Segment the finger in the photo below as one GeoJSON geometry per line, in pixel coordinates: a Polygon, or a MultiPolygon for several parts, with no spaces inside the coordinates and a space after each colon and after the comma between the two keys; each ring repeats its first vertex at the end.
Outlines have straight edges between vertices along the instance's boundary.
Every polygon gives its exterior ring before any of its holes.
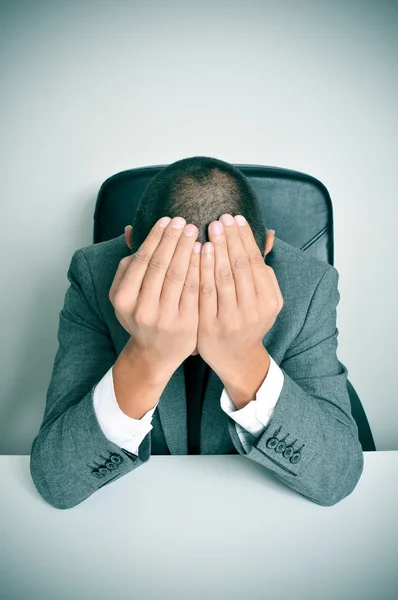
{"type": "Polygon", "coordinates": [[[118,290],[122,280],[123,280],[132,260],[132,256],[130,255],[125,257],[120,261],[115,275],[111,286],[109,292],[109,297],[113,304],[113,299],[116,292],[118,290]]]}
{"type": "Polygon", "coordinates": [[[165,280],[166,274],[169,269],[179,239],[186,222],[182,217],[174,217],[168,224],[158,245],[150,258],[143,282],[140,294],[140,298],[143,306],[155,308],[155,306],[159,305],[165,280]]]}
{"type": "Polygon", "coordinates": [[[247,221],[244,219],[243,225],[238,225],[238,219],[235,217],[238,232],[239,232],[241,243],[249,259],[251,267],[252,278],[254,285],[254,290],[258,297],[264,300],[267,295],[271,281],[269,275],[263,256],[255,239],[251,228],[247,221]]]}
{"type": "Polygon", "coordinates": [[[169,219],[168,224],[172,220],[168,217],[162,217],[151,229],[147,237],[135,253],[131,254],[131,260],[126,271],[125,270],[123,279],[120,282],[120,289],[126,289],[128,296],[133,302],[136,301],[140,293],[150,260],[161,241],[168,223],[162,227],[160,223],[165,219],[169,219]]]}
{"type": "Polygon", "coordinates": [[[180,312],[193,315],[199,311],[199,295],[200,273],[200,260],[201,242],[195,242],[191,254],[190,261],[186,278],[182,292],[179,307],[180,312]]]}
{"type": "Polygon", "coordinates": [[[201,325],[210,332],[210,328],[217,316],[217,291],[214,276],[214,248],[211,242],[206,242],[202,247],[200,266],[200,278],[199,301],[199,312],[201,325]],[[212,249],[210,253],[206,252],[208,248],[212,249]]]}
{"type": "Polygon", "coordinates": [[[184,228],[179,238],[169,266],[166,272],[161,292],[160,303],[165,314],[175,314],[179,309],[182,294],[186,283],[187,273],[189,269],[194,245],[199,232],[197,227],[192,224],[187,224],[184,228]]]}
{"type": "Polygon", "coordinates": [[[214,249],[214,276],[217,293],[218,315],[227,317],[235,313],[237,308],[237,295],[233,273],[229,258],[227,244],[223,224],[219,221],[213,221],[208,228],[209,239],[213,243],[214,249]]]}
{"type": "Polygon", "coordinates": [[[237,225],[231,214],[223,214],[220,219],[223,223],[227,249],[236,289],[236,302],[238,310],[241,309],[248,313],[256,309],[256,296],[252,272],[250,262],[243,245],[241,241],[237,225]]]}

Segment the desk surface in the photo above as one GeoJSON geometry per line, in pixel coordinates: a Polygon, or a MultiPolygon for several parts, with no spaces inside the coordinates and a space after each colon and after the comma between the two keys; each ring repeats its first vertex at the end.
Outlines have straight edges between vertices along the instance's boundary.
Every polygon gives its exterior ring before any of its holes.
{"type": "Polygon", "coordinates": [[[54,509],[40,497],[30,477],[28,456],[0,456],[0,597],[5,600],[109,600],[153,600],[163,598],[175,600],[285,600],[317,599],[328,600],[387,600],[398,597],[398,452],[366,452],[363,475],[353,493],[333,507],[321,507],[291,490],[262,466],[239,455],[207,456],[152,456],[147,463],[98,491],[76,507],[65,510],[54,509]]]}

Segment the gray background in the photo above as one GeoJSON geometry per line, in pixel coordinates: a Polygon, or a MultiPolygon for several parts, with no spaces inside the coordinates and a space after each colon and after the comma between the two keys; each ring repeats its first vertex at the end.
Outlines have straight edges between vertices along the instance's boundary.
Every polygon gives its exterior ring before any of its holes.
{"type": "Polygon", "coordinates": [[[145,165],[169,163],[187,156],[210,155],[231,162],[271,165],[304,171],[320,179],[330,189],[335,215],[335,265],[339,272],[341,300],[338,308],[339,354],[365,407],[379,451],[398,449],[398,413],[396,373],[397,211],[396,193],[397,143],[398,3],[390,1],[214,1],[42,1],[0,1],[0,166],[1,272],[0,454],[28,454],[42,419],[46,393],[57,345],[58,318],[68,284],[66,273],[73,251],[92,242],[92,217],[98,188],[107,177],[121,170],[145,165]]]}

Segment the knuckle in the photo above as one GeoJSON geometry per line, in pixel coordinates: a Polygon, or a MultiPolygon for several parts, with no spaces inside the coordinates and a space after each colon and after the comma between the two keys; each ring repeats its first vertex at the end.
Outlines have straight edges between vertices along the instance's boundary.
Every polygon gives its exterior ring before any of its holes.
{"type": "Polygon", "coordinates": [[[180,237],[181,230],[174,227],[168,227],[164,230],[163,237],[166,241],[172,240],[170,241],[174,241],[180,237]]]}
{"type": "Polygon", "coordinates": [[[254,252],[250,256],[250,263],[253,265],[259,265],[264,266],[264,259],[260,252],[258,251],[254,252]]]}
{"type": "Polygon", "coordinates": [[[231,270],[232,269],[227,268],[225,269],[220,269],[215,275],[216,280],[220,282],[221,283],[229,283],[234,280],[233,279],[233,274],[231,270]]]}
{"type": "Polygon", "coordinates": [[[149,320],[149,316],[148,314],[142,306],[138,305],[133,315],[136,323],[143,326],[146,326],[150,324],[149,320]]]}
{"type": "Polygon", "coordinates": [[[166,273],[166,279],[173,282],[179,282],[183,280],[184,276],[184,274],[181,269],[179,269],[175,266],[170,266],[166,273]]]}
{"type": "Polygon", "coordinates": [[[229,232],[228,237],[233,240],[235,239],[239,239],[240,238],[240,234],[237,229],[231,228],[233,229],[229,232]]]}
{"type": "Polygon", "coordinates": [[[128,300],[126,294],[119,291],[113,294],[113,305],[116,310],[121,313],[125,312],[127,309],[128,300]]]}
{"type": "Polygon", "coordinates": [[[197,281],[192,279],[187,279],[184,284],[184,290],[188,291],[190,293],[197,293],[198,291],[199,285],[197,281]]]}
{"type": "Polygon", "coordinates": [[[148,268],[149,270],[153,270],[158,271],[163,269],[166,265],[165,260],[163,260],[159,254],[154,254],[149,261],[148,268]]]}
{"type": "Polygon", "coordinates": [[[200,285],[200,291],[204,296],[208,296],[213,293],[214,289],[214,286],[209,283],[205,282],[201,284],[200,285]]]}
{"type": "Polygon", "coordinates": [[[250,267],[250,263],[248,258],[247,255],[242,255],[233,260],[233,266],[238,270],[244,270],[249,268],[250,267]]]}
{"type": "Polygon", "coordinates": [[[227,247],[226,241],[224,237],[217,237],[216,239],[212,240],[211,241],[213,245],[220,248],[227,247]]]}
{"type": "Polygon", "coordinates": [[[201,267],[206,273],[206,271],[210,271],[212,273],[214,269],[213,262],[214,261],[208,260],[210,261],[204,260],[205,261],[201,262],[201,267]]]}
{"type": "Polygon", "coordinates": [[[132,260],[135,262],[143,264],[147,264],[149,260],[150,256],[148,252],[143,248],[139,248],[133,255],[132,260]]]}
{"type": "Polygon", "coordinates": [[[250,240],[251,239],[253,234],[250,231],[248,227],[242,227],[244,228],[239,228],[239,233],[240,237],[245,239],[250,240]]]}

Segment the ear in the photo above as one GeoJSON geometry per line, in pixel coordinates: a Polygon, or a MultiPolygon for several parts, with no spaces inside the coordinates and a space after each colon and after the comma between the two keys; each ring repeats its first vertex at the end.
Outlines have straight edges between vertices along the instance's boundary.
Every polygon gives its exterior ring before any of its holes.
{"type": "Polygon", "coordinates": [[[275,235],[275,230],[267,230],[266,235],[266,242],[265,246],[264,255],[265,256],[271,251],[274,243],[275,235]]]}
{"type": "Polygon", "coordinates": [[[127,246],[131,249],[132,245],[132,229],[133,229],[131,225],[127,225],[125,228],[125,237],[127,246]]]}

